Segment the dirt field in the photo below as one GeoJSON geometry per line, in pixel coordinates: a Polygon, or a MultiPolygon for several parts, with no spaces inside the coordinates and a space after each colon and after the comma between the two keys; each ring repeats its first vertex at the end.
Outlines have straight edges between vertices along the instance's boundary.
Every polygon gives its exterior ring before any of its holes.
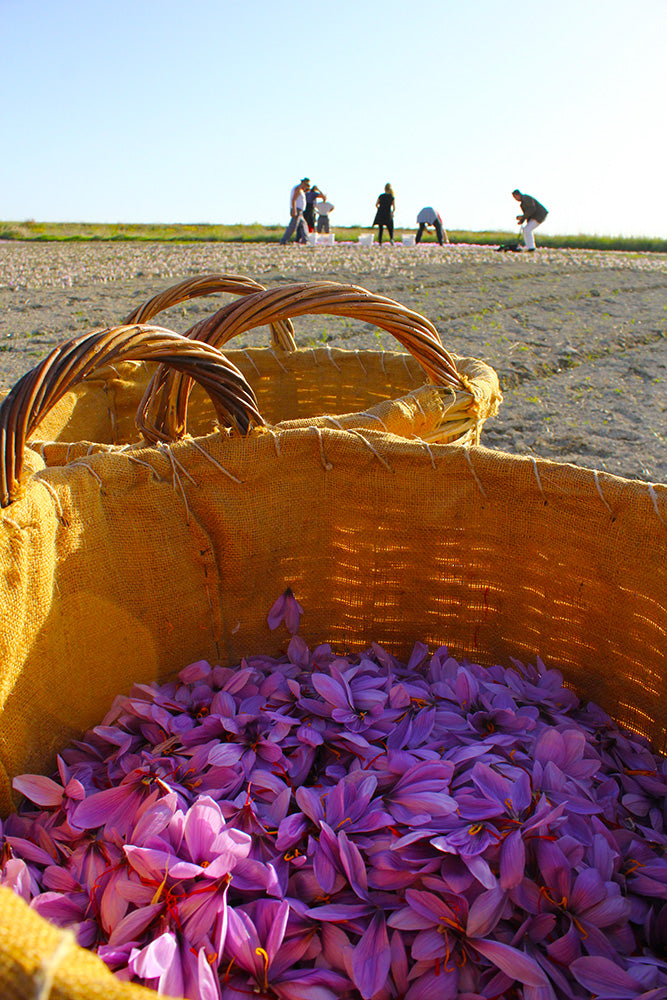
{"type": "MultiPolygon", "coordinates": [[[[268,286],[289,282],[327,279],[357,284],[393,298],[433,320],[446,348],[457,355],[481,358],[497,370],[505,397],[498,415],[486,424],[481,442],[488,447],[542,456],[651,482],[667,482],[667,255],[539,249],[536,254],[500,253],[489,247],[423,245],[417,248],[342,244],[331,247],[211,244],[24,244],[0,241],[0,389],[6,391],[59,342],[97,327],[118,324],[135,306],[185,277],[213,273],[248,275],[268,286]]],[[[371,326],[339,318],[318,316],[294,320],[298,345],[323,343],[350,348],[399,349],[394,339],[371,326]]],[[[181,332],[219,307],[226,299],[216,296],[192,301],[162,314],[153,322],[181,332]]],[[[266,329],[249,333],[241,346],[268,342],[266,329]]]]}

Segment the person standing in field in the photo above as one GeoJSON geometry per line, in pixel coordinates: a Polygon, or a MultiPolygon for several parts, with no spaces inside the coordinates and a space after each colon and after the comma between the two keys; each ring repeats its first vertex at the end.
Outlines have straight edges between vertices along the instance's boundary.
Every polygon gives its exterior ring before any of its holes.
{"type": "Polygon", "coordinates": [[[286,245],[296,230],[296,242],[301,243],[308,243],[308,229],[304,214],[306,206],[306,193],[310,187],[309,178],[303,178],[300,182],[292,188],[290,195],[290,220],[280,241],[280,245],[286,245]]]}
{"type": "Polygon", "coordinates": [[[511,193],[515,200],[520,203],[522,215],[517,216],[517,221],[521,227],[526,250],[532,253],[535,249],[535,242],[533,234],[534,229],[546,219],[548,212],[546,208],[532,196],[522,193],[518,188],[511,193]]]}
{"type": "Polygon", "coordinates": [[[334,209],[334,205],[330,202],[325,200],[319,203],[316,207],[318,213],[317,222],[317,233],[323,233],[328,234],[330,231],[330,214],[334,209]]]}
{"type": "Polygon", "coordinates": [[[304,211],[304,215],[308,228],[309,232],[314,232],[315,228],[315,217],[316,203],[318,199],[324,201],[326,197],[315,184],[312,184],[306,192],[306,206],[304,211]]]}
{"type": "Polygon", "coordinates": [[[449,243],[447,234],[443,227],[442,220],[438,212],[432,206],[426,206],[419,213],[416,220],[419,226],[415,239],[415,243],[420,243],[425,230],[429,226],[433,226],[439,244],[442,246],[444,242],[449,243]]]}
{"type": "Polygon", "coordinates": [[[384,192],[378,196],[376,203],[376,213],[372,226],[378,225],[379,229],[378,239],[378,243],[382,244],[383,229],[386,227],[389,235],[390,242],[393,246],[393,237],[394,227],[393,222],[395,203],[394,193],[391,186],[388,182],[384,187],[384,192]]]}

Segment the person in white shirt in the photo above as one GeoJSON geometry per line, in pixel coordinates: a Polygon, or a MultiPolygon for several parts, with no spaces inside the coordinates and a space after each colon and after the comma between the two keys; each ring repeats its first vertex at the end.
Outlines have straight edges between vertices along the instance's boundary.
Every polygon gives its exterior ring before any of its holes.
{"type": "Polygon", "coordinates": [[[441,217],[433,207],[427,206],[422,209],[419,213],[416,220],[419,226],[419,229],[415,239],[416,244],[420,243],[425,230],[430,226],[434,227],[438,243],[442,246],[444,242],[449,243],[449,239],[443,226],[441,217]]]}
{"type": "Polygon", "coordinates": [[[308,243],[308,226],[303,214],[306,207],[306,193],[310,187],[309,178],[303,178],[300,182],[292,188],[290,196],[290,221],[280,241],[280,245],[286,245],[296,230],[296,242],[301,243],[308,243]]]}
{"type": "Polygon", "coordinates": [[[334,209],[332,202],[324,201],[316,206],[318,215],[317,218],[317,233],[330,233],[330,214],[334,209]]]}

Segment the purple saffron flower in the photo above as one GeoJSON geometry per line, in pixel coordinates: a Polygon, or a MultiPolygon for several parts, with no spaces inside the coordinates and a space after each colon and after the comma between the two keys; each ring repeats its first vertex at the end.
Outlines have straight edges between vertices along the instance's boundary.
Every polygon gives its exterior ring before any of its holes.
{"type": "Polygon", "coordinates": [[[335,1000],[350,984],[346,977],[327,969],[300,969],[294,967],[309,946],[309,934],[286,939],[290,907],[287,901],[259,901],[254,906],[254,915],[241,908],[230,909],[225,951],[227,960],[231,963],[225,976],[222,994],[223,1000],[230,1000],[249,991],[261,995],[274,996],[282,1000],[335,1000]],[[247,976],[229,975],[234,965],[246,972],[247,976]]]}
{"type": "Polygon", "coordinates": [[[290,632],[294,635],[298,630],[303,609],[294,596],[292,590],[288,587],[284,592],[274,603],[269,612],[267,620],[270,629],[274,630],[284,621],[285,625],[290,632]]]}
{"type": "Polygon", "coordinates": [[[491,889],[478,896],[469,911],[466,899],[444,893],[440,897],[430,892],[407,889],[405,896],[407,906],[391,915],[388,922],[392,927],[417,931],[412,947],[412,956],[419,961],[442,961],[447,972],[452,961],[457,969],[468,960],[479,962],[479,954],[513,980],[533,987],[548,986],[548,980],[535,960],[525,953],[502,942],[487,938],[500,919],[506,904],[505,894],[500,889],[491,889]]]}

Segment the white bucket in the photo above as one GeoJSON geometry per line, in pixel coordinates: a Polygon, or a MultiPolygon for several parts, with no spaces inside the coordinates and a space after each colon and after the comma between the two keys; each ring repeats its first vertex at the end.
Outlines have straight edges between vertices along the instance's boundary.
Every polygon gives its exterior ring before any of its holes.
{"type": "Polygon", "coordinates": [[[406,234],[402,234],[401,241],[403,246],[415,246],[415,234],[406,234]]]}
{"type": "Polygon", "coordinates": [[[372,234],[359,235],[358,240],[360,246],[368,247],[372,245],[374,241],[374,234],[370,233],[372,234]]]}
{"type": "Polygon", "coordinates": [[[333,246],[335,242],[335,236],[332,232],[327,234],[317,234],[316,239],[316,245],[323,246],[333,246]]]}
{"type": "Polygon", "coordinates": [[[307,236],[308,244],[312,246],[316,245],[316,232],[312,232],[308,231],[307,236]]]}

